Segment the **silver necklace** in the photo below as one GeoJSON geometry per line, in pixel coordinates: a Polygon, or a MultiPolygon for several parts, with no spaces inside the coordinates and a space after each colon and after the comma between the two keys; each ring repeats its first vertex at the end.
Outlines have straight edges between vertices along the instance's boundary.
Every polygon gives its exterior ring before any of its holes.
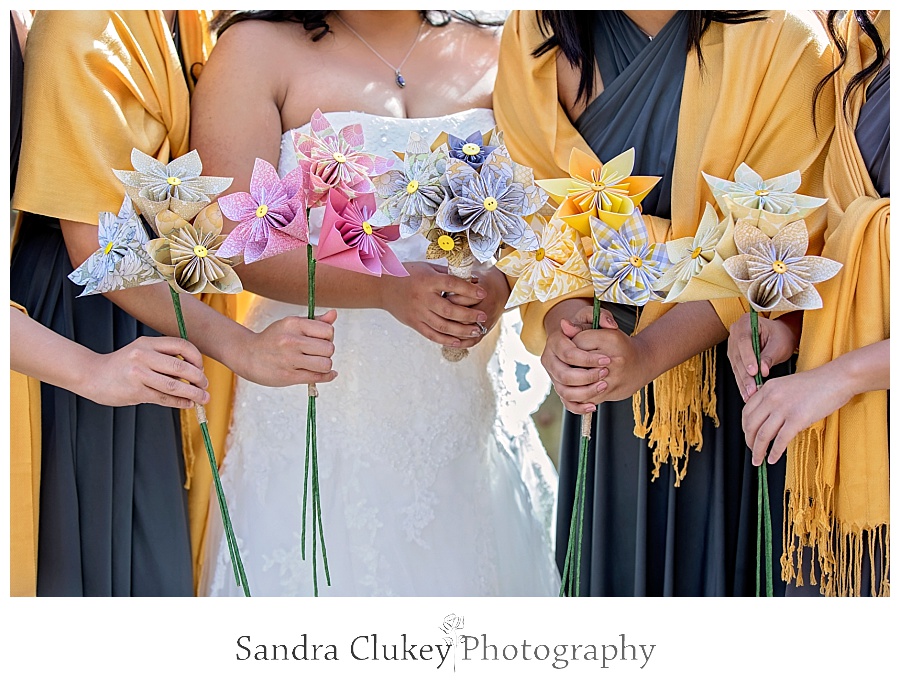
{"type": "Polygon", "coordinates": [[[339,14],[334,14],[348,30],[352,33],[371,51],[385,64],[394,71],[396,85],[400,88],[406,87],[406,81],[401,72],[403,66],[411,54],[418,42],[422,31],[425,25],[425,19],[423,18],[418,30],[415,38],[406,54],[400,64],[395,66],[389,62],[376,50],[355,30],[350,25],[345,22],[339,14]]]}

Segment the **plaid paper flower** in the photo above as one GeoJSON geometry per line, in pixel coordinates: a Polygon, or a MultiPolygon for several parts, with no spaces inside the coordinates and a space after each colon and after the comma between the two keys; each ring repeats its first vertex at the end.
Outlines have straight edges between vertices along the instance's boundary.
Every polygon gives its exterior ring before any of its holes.
{"type": "Polygon", "coordinates": [[[194,150],[164,165],[154,158],[135,148],[130,156],[134,171],[112,170],[123,183],[126,191],[139,211],[150,224],[160,212],[169,209],[189,221],[232,183],[232,178],[201,176],[202,166],[199,154],[194,150]]]}
{"type": "Polygon", "coordinates": [[[595,247],[589,262],[596,297],[601,300],[622,304],[641,306],[652,300],[661,300],[662,295],[652,288],[669,264],[664,244],[650,244],[647,227],[639,211],[635,209],[629,218],[617,229],[594,217],[589,218],[595,247]]]}
{"type": "Polygon", "coordinates": [[[746,220],[741,220],[735,225],[734,238],[739,254],[725,260],[724,267],[756,311],[785,311],[814,309],[822,307],[821,297],[812,285],[829,279],[838,273],[841,263],[823,257],[805,255],[808,247],[808,231],[803,220],[794,221],[786,225],[772,238],[746,220]]]}
{"type": "Polygon", "coordinates": [[[110,212],[99,213],[98,233],[99,249],[69,275],[69,280],[86,287],[79,296],[101,293],[161,282],[165,281],[158,271],[144,248],[148,237],[134,209],[130,198],[126,196],[117,215],[110,212]]]}
{"type": "Polygon", "coordinates": [[[301,247],[308,243],[308,229],[306,207],[306,198],[303,168],[297,167],[281,179],[273,166],[266,161],[256,158],[248,192],[236,192],[220,198],[218,204],[223,215],[238,223],[223,242],[217,254],[221,258],[229,258],[242,255],[244,262],[250,263],[301,247]]]}
{"type": "Polygon", "coordinates": [[[545,302],[587,286],[591,283],[591,276],[581,238],[573,228],[561,219],[555,216],[549,219],[536,214],[531,221],[531,227],[537,237],[538,245],[536,250],[515,250],[497,261],[496,267],[509,276],[517,278],[506,307],[510,308],[535,300],[545,302]]]}
{"type": "Polygon", "coordinates": [[[453,194],[438,211],[438,224],[449,232],[466,232],[473,255],[482,262],[489,262],[502,242],[512,247],[527,250],[538,250],[537,238],[525,219],[534,214],[546,203],[547,195],[533,183],[530,168],[514,165],[505,148],[501,146],[490,153],[478,171],[462,161],[451,159],[447,165],[446,180],[453,194]]]}
{"type": "Polygon", "coordinates": [[[434,152],[416,131],[409,135],[406,149],[402,154],[400,169],[393,169],[372,179],[378,201],[378,210],[374,219],[379,224],[399,224],[401,237],[406,238],[420,232],[424,234],[435,226],[435,217],[446,196],[446,191],[442,183],[442,177],[446,168],[448,158],[445,150],[439,149],[434,152]]]}
{"type": "Polygon", "coordinates": [[[382,227],[372,224],[371,220],[376,210],[374,194],[366,194],[350,200],[338,191],[331,190],[328,196],[319,243],[316,252],[316,259],[318,263],[378,276],[384,273],[401,277],[409,274],[387,244],[399,238],[399,228],[395,225],[382,227]]]}
{"type": "Polygon", "coordinates": [[[537,182],[559,205],[559,215],[581,233],[588,236],[591,227],[590,218],[595,217],[616,230],[628,220],[634,210],[659,181],[660,177],[644,176],[632,176],[634,161],[634,148],[629,149],[604,164],[578,149],[573,147],[570,155],[569,168],[569,178],[542,180],[537,182]]]}
{"type": "Polygon", "coordinates": [[[217,204],[211,204],[199,212],[192,224],[171,210],[162,211],[156,218],[156,224],[161,237],[147,242],[148,252],[160,272],[176,291],[189,294],[208,293],[221,293],[234,294],[242,291],[242,285],[232,266],[231,259],[218,257],[217,252],[225,238],[221,236],[222,216],[217,204]]]}
{"type": "Polygon", "coordinates": [[[733,182],[702,173],[713,193],[717,203],[724,214],[731,213],[736,220],[745,219],[756,221],[762,219],[779,226],[804,218],[826,202],[826,199],[807,196],[795,193],[801,183],[801,174],[797,171],[765,180],[744,162],[735,170],[735,178],[733,182]]]}
{"type": "Polygon", "coordinates": [[[309,134],[294,132],[292,136],[299,164],[307,175],[309,185],[308,194],[309,207],[318,207],[325,204],[329,189],[337,189],[349,198],[375,191],[370,177],[384,173],[391,167],[391,160],[364,151],[365,141],[362,125],[357,123],[346,126],[336,133],[327,118],[317,109],[310,120],[309,134]]]}

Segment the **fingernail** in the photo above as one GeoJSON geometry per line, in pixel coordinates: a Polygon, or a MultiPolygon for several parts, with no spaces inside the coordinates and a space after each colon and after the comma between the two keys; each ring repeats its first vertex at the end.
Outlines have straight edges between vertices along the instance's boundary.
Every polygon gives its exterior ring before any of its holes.
{"type": "Polygon", "coordinates": [[[477,317],[477,321],[480,322],[485,322],[487,318],[486,314],[484,313],[479,313],[477,317]]]}
{"type": "Polygon", "coordinates": [[[597,386],[597,391],[600,392],[604,391],[607,387],[607,383],[605,382],[600,382],[597,386]]]}
{"type": "Polygon", "coordinates": [[[601,356],[598,360],[598,364],[602,366],[605,365],[609,364],[611,362],[609,358],[604,356],[601,356]]]}
{"type": "Polygon", "coordinates": [[[587,412],[590,413],[591,413],[595,412],[597,407],[594,405],[589,405],[588,408],[587,412]]]}
{"type": "Polygon", "coordinates": [[[599,377],[602,378],[606,377],[608,374],[608,369],[604,368],[602,369],[601,369],[599,373],[599,377]]]}
{"type": "Polygon", "coordinates": [[[478,298],[484,298],[486,295],[486,291],[480,288],[476,290],[476,294],[478,298]]]}
{"type": "Polygon", "coordinates": [[[205,405],[209,402],[210,398],[210,397],[209,393],[204,392],[201,403],[205,405]]]}
{"type": "Polygon", "coordinates": [[[476,329],[471,331],[471,335],[472,337],[476,337],[480,335],[480,330],[476,329]]]}

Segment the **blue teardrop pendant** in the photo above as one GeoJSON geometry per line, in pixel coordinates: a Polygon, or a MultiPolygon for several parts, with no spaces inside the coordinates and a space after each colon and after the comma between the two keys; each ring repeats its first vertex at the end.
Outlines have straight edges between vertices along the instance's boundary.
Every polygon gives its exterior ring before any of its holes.
{"type": "Polygon", "coordinates": [[[399,88],[404,88],[406,84],[405,80],[399,70],[397,70],[395,79],[396,83],[399,88]]]}

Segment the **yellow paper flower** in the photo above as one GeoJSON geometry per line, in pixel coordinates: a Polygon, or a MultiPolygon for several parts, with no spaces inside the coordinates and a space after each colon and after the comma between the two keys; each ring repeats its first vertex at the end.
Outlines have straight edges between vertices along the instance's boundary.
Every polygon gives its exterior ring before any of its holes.
{"type": "Polygon", "coordinates": [[[160,272],[177,291],[190,294],[207,293],[221,293],[234,294],[242,291],[242,285],[232,266],[232,260],[218,257],[216,253],[226,238],[221,235],[223,221],[217,204],[210,204],[198,213],[192,224],[170,210],[164,210],[156,216],[156,224],[161,237],[148,242],[147,250],[160,272]]]}
{"type": "Polygon", "coordinates": [[[506,274],[517,278],[506,306],[508,308],[536,300],[544,302],[575,291],[591,284],[591,278],[581,237],[570,225],[557,216],[548,219],[540,215],[535,215],[530,224],[538,239],[538,248],[534,250],[515,250],[497,261],[496,267],[506,274]]]}
{"type": "Polygon", "coordinates": [[[659,181],[660,177],[631,175],[634,164],[634,148],[629,149],[604,164],[578,149],[573,147],[569,163],[569,178],[542,180],[536,182],[559,204],[558,215],[583,235],[590,236],[590,216],[599,219],[614,229],[621,227],[628,219],[634,210],[659,181]]]}

